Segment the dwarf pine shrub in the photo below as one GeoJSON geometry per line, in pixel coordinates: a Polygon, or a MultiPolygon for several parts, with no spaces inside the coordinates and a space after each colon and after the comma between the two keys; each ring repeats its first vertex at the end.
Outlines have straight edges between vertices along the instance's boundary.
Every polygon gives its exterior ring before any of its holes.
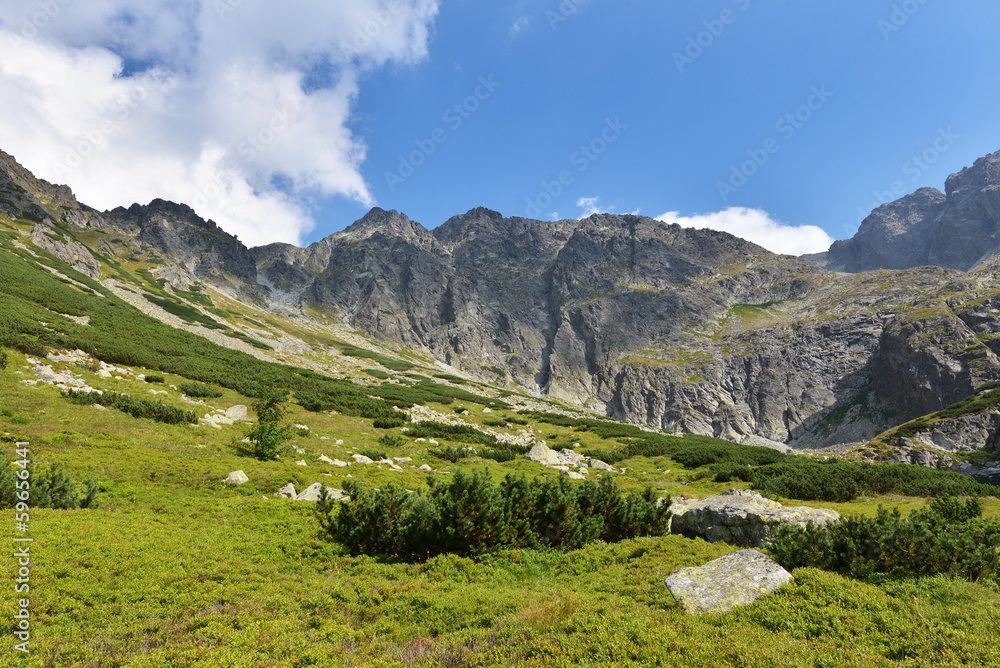
{"type": "Polygon", "coordinates": [[[504,547],[573,550],[600,539],[610,543],[641,536],[663,535],[668,531],[669,503],[658,504],[653,488],[623,496],[613,478],[607,474],[599,481],[575,485],[565,476],[547,480],[509,474],[499,486],[492,483],[486,469],[467,474],[459,469],[447,483],[431,478],[428,493],[410,493],[392,483],[370,491],[357,481],[345,481],[344,486],[352,501],[338,505],[323,494],[315,510],[322,528],[329,538],[344,545],[354,554],[383,555],[407,559],[424,559],[444,553],[472,556],[504,547]]]}
{"type": "Polygon", "coordinates": [[[215,388],[196,382],[181,382],[178,386],[181,392],[190,397],[195,398],[218,398],[223,396],[223,392],[215,388]]]}
{"type": "Polygon", "coordinates": [[[879,573],[902,576],[916,576],[942,574],[953,575],[973,581],[1000,576],[1000,520],[981,518],[982,508],[977,498],[963,503],[951,498],[937,499],[924,509],[912,511],[905,519],[897,508],[892,511],[880,507],[875,517],[852,516],[820,528],[810,523],[805,527],[786,525],[780,528],[770,549],[775,560],[787,569],[813,567],[859,578],[863,578],[879,573]]]}
{"type": "Polygon", "coordinates": [[[71,509],[78,508],[86,509],[99,507],[99,488],[93,476],[89,476],[83,485],[82,496],[80,494],[79,485],[72,474],[63,469],[58,462],[45,466],[32,461],[26,468],[20,469],[7,457],[0,457],[0,508],[14,508],[18,502],[17,492],[21,489],[27,489],[29,493],[29,507],[36,508],[71,509]]]}
{"type": "Polygon", "coordinates": [[[62,396],[73,403],[83,405],[91,405],[95,404],[116,409],[138,418],[145,418],[168,424],[178,424],[185,423],[198,424],[198,417],[191,411],[164,404],[160,401],[155,402],[144,399],[137,399],[125,394],[113,392],[97,392],[69,390],[62,392],[62,396]]]}

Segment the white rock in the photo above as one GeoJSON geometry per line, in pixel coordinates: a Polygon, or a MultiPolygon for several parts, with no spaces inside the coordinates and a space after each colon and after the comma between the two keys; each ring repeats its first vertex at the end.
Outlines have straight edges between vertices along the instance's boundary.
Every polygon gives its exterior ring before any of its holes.
{"type": "Polygon", "coordinates": [[[340,446],[344,444],[344,443],[343,439],[337,439],[334,444],[340,446]]]}
{"type": "Polygon", "coordinates": [[[399,464],[411,462],[413,458],[405,457],[395,457],[397,458],[392,458],[396,461],[395,462],[399,464]]]}
{"type": "Polygon", "coordinates": [[[225,411],[226,417],[233,421],[242,421],[248,419],[248,408],[244,405],[234,405],[225,411]]]}
{"type": "Polygon", "coordinates": [[[376,463],[381,464],[394,465],[394,463],[392,460],[385,458],[386,459],[381,459],[376,463]]]}
{"type": "Polygon", "coordinates": [[[374,461],[368,457],[360,454],[355,454],[351,456],[355,461],[357,463],[366,465],[370,465],[374,463],[374,461]]]}
{"type": "MultiPolygon", "coordinates": [[[[320,483],[314,483],[301,492],[296,498],[297,501],[319,501],[320,491],[324,486],[320,483]]],[[[343,490],[325,486],[326,491],[335,501],[348,500],[350,497],[343,490]]]]}
{"type": "Polygon", "coordinates": [[[665,582],[669,590],[681,607],[691,614],[727,612],[737,607],[748,605],[761,596],[770,593],[793,579],[790,573],[768,557],[755,550],[740,550],[709,562],[700,568],[681,568],[668,577],[665,582]]]}
{"type": "Polygon", "coordinates": [[[280,489],[273,496],[291,499],[295,499],[297,495],[293,483],[288,483],[280,489]]]}
{"type": "Polygon", "coordinates": [[[594,468],[606,471],[614,471],[614,468],[608,464],[600,460],[594,459],[588,459],[588,465],[590,468],[594,468]]]}
{"type": "Polygon", "coordinates": [[[419,470],[430,471],[432,471],[432,469],[429,465],[425,464],[419,467],[418,466],[419,470]]]}
{"type": "Polygon", "coordinates": [[[571,471],[567,475],[573,479],[582,480],[586,480],[587,476],[583,474],[571,471]]]}
{"type": "Polygon", "coordinates": [[[484,407],[482,411],[484,413],[490,413],[493,411],[488,407],[484,407]]]}
{"type": "Polygon", "coordinates": [[[307,466],[307,463],[303,460],[301,460],[296,462],[296,465],[303,466],[307,466]]]}
{"type": "Polygon", "coordinates": [[[324,455],[320,455],[318,460],[325,463],[334,464],[334,460],[331,459],[324,455]]]}
{"type": "Polygon", "coordinates": [[[226,479],[222,482],[230,484],[241,485],[249,482],[249,479],[243,470],[238,470],[230,473],[226,479]]]}

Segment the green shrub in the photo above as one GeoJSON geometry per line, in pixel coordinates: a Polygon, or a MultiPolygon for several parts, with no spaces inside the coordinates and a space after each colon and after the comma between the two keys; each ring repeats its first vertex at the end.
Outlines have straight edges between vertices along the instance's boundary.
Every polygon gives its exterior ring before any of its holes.
{"type": "Polygon", "coordinates": [[[463,406],[454,406],[452,410],[456,413],[459,414],[463,414],[468,412],[467,408],[463,406]]]}
{"type": "Polygon", "coordinates": [[[0,370],[6,370],[9,360],[7,351],[1,348],[0,349],[0,370]]]}
{"type": "Polygon", "coordinates": [[[389,429],[401,427],[405,424],[405,420],[401,417],[391,417],[387,418],[378,418],[374,420],[373,427],[380,429],[389,429]]]}
{"type": "Polygon", "coordinates": [[[359,454],[369,458],[374,461],[378,461],[387,459],[387,454],[382,451],[367,449],[369,450],[360,450],[359,454]]]}
{"type": "Polygon", "coordinates": [[[940,499],[926,508],[912,511],[906,520],[897,508],[891,512],[880,506],[876,517],[851,516],[826,527],[783,525],[770,549],[776,561],[786,568],[813,567],[861,578],[880,573],[906,577],[940,574],[954,575],[974,581],[1000,576],[1000,521],[980,519],[981,507],[976,499],[962,504],[955,499],[940,499]]]}
{"type": "Polygon", "coordinates": [[[406,444],[406,440],[400,436],[385,434],[378,439],[378,443],[388,448],[397,448],[402,447],[406,444]]]}
{"type": "Polygon", "coordinates": [[[27,479],[28,498],[27,502],[30,508],[72,509],[77,508],[91,509],[99,506],[98,496],[99,488],[92,475],[88,476],[81,496],[79,496],[79,486],[72,474],[67,472],[56,462],[48,466],[41,466],[32,461],[25,466],[14,462],[4,456],[0,456],[0,508],[14,508],[18,502],[19,482],[23,485],[27,479]]]}
{"type": "Polygon", "coordinates": [[[277,459],[280,446],[292,438],[292,428],[288,425],[282,423],[284,415],[283,405],[287,398],[287,392],[273,391],[265,391],[251,406],[257,416],[257,424],[245,434],[245,439],[249,441],[249,448],[245,448],[243,442],[234,439],[233,446],[240,452],[248,450],[249,454],[262,461],[267,461],[277,459]]]}
{"type": "Polygon", "coordinates": [[[223,396],[223,392],[215,388],[196,382],[181,382],[178,386],[181,392],[190,397],[195,398],[218,398],[223,396]]]}
{"type": "Polygon", "coordinates": [[[383,555],[408,559],[425,559],[440,553],[475,555],[505,547],[545,548],[565,550],[576,549],[594,540],[617,541],[633,537],[665,534],[668,528],[669,502],[658,506],[652,489],[622,497],[612,476],[606,475],[599,481],[573,485],[567,476],[544,480],[508,475],[503,483],[494,486],[486,469],[467,474],[459,469],[446,484],[431,478],[428,494],[409,493],[391,482],[374,491],[353,480],[342,483],[352,502],[337,506],[323,493],[315,511],[322,528],[329,538],[346,546],[352,554],[383,555]]]}
{"type": "Polygon", "coordinates": [[[462,459],[478,456],[477,450],[469,447],[456,447],[448,446],[448,447],[437,449],[429,449],[428,454],[443,460],[455,463],[462,459]]]}
{"type": "Polygon", "coordinates": [[[388,380],[392,376],[385,372],[378,369],[363,369],[362,372],[373,377],[383,380],[388,380]]]}
{"type": "Polygon", "coordinates": [[[114,392],[98,392],[69,390],[62,392],[62,396],[73,403],[81,405],[91,405],[95,404],[116,409],[138,418],[150,419],[167,424],[198,423],[198,417],[191,411],[164,404],[160,401],[155,402],[144,399],[136,399],[128,395],[114,392]]]}
{"type": "Polygon", "coordinates": [[[165,377],[161,375],[155,374],[147,374],[144,379],[146,383],[154,384],[161,384],[165,383],[165,377]]]}

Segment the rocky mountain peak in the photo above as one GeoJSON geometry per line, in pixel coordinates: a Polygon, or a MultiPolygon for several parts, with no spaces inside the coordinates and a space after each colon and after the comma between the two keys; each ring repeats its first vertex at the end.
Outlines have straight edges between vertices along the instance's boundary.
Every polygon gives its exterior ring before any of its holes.
{"type": "Polygon", "coordinates": [[[947,178],[945,194],[935,188],[926,187],[877,208],[863,221],[857,233],[851,239],[835,242],[828,252],[805,257],[810,261],[827,269],[854,273],[880,269],[903,269],[931,265],[968,271],[996,252],[1000,243],[1000,151],[979,159],[971,166],[947,178]]]}
{"type": "Polygon", "coordinates": [[[374,206],[365,216],[350,225],[341,233],[332,236],[336,237],[341,236],[357,241],[379,234],[388,237],[398,237],[408,241],[424,240],[429,236],[429,232],[419,223],[411,220],[406,215],[394,210],[386,210],[374,206]]]}
{"type": "Polygon", "coordinates": [[[977,159],[971,167],[964,169],[958,173],[950,175],[946,181],[946,192],[948,197],[968,195],[977,191],[991,189],[995,190],[1000,188],[1000,150],[981,158],[977,159]]]}

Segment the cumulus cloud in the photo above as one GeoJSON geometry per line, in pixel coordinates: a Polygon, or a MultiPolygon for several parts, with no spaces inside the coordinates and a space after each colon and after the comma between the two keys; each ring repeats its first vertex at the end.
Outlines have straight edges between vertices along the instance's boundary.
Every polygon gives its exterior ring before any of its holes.
{"type": "Polygon", "coordinates": [[[601,205],[600,197],[580,197],[575,205],[583,210],[579,218],[581,220],[589,217],[597,213],[605,213],[610,211],[601,205]]]}
{"type": "Polygon", "coordinates": [[[251,245],[275,241],[298,242],[311,228],[310,209],[316,198],[339,196],[370,205],[374,200],[359,171],[367,147],[347,126],[365,73],[390,64],[410,64],[426,58],[429,34],[440,0],[351,0],[290,0],[280,4],[240,0],[90,0],[86,3],[63,0],[6,0],[0,7],[0,97],[6,104],[0,119],[0,145],[43,179],[72,186],[81,201],[102,209],[160,197],[187,203],[251,245]]]}
{"type": "Polygon", "coordinates": [[[738,207],[732,207],[719,212],[688,217],[681,216],[676,212],[668,212],[657,218],[661,221],[678,224],[682,226],[701,229],[706,228],[727,232],[757,244],[775,253],[792,255],[825,252],[834,241],[822,228],[810,225],[792,226],[774,220],[763,210],[738,207]]]}

